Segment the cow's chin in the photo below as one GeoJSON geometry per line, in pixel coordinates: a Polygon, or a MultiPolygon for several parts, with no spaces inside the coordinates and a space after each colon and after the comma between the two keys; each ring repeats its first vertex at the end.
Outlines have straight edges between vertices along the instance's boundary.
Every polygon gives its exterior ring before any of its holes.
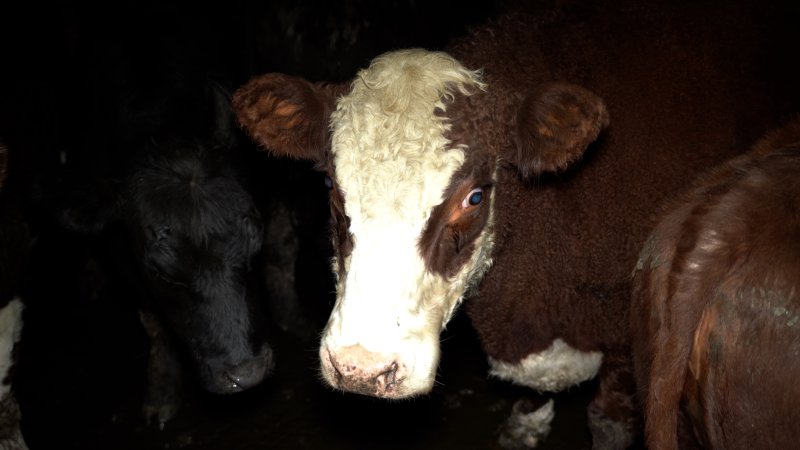
{"type": "Polygon", "coordinates": [[[427,338],[423,341],[405,341],[389,347],[402,351],[391,353],[385,353],[368,348],[360,343],[344,346],[329,345],[324,338],[320,349],[321,371],[323,379],[331,386],[339,390],[375,397],[390,399],[401,399],[425,394],[431,391],[434,383],[439,357],[438,335],[432,338],[427,338]]]}

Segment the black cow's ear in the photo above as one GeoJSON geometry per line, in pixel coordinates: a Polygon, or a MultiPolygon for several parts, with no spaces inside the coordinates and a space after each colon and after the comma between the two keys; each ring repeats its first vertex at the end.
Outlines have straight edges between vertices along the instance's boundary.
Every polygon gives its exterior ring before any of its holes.
{"type": "Polygon", "coordinates": [[[252,79],[235,92],[233,98],[233,109],[239,122],[252,138],[267,150],[282,156],[315,161],[323,161],[330,145],[329,118],[335,107],[336,98],[344,89],[344,85],[315,84],[298,77],[272,73],[259,76],[252,79]]]}
{"type": "Polygon", "coordinates": [[[525,98],[517,114],[517,125],[516,148],[506,158],[515,165],[523,177],[564,170],[571,164],[581,158],[588,145],[596,139],[600,133],[609,123],[609,115],[603,100],[592,92],[579,86],[566,83],[549,83],[542,86],[525,98]]]}

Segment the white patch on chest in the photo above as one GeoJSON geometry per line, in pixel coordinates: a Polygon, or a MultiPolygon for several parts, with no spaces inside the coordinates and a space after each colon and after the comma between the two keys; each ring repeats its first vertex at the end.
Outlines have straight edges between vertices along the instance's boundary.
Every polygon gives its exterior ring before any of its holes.
{"type": "MultiPolygon", "coordinates": [[[[0,311],[0,380],[4,379],[7,375],[13,363],[12,358],[12,351],[15,343],[19,341],[21,335],[22,325],[22,315],[23,305],[20,299],[14,299],[0,311]]],[[[4,399],[10,390],[10,386],[0,383],[0,400],[4,399]]]]}
{"type": "Polygon", "coordinates": [[[597,374],[602,362],[602,352],[583,352],[573,348],[560,338],[553,341],[550,347],[540,353],[533,353],[517,363],[500,362],[489,357],[490,375],[521,385],[533,388],[540,391],[557,392],[592,378],[597,374]]]}

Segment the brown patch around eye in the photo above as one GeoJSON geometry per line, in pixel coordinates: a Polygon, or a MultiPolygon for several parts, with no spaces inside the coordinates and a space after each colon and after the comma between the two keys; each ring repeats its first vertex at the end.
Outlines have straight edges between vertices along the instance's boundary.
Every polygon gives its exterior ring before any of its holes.
{"type": "Polygon", "coordinates": [[[453,277],[471,257],[474,241],[484,228],[488,219],[489,208],[483,206],[491,190],[490,186],[481,186],[475,183],[474,179],[469,178],[462,181],[452,190],[445,201],[433,209],[419,243],[421,253],[429,270],[446,277],[453,277]],[[482,187],[484,199],[480,204],[463,207],[464,200],[475,187],[482,187]]]}

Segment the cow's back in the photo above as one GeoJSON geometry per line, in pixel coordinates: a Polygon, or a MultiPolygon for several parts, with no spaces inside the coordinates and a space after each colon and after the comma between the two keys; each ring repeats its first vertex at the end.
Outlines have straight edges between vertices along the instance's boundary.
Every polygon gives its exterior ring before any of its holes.
{"type": "Polygon", "coordinates": [[[631,316],[635,368],[645,414],[648,445],[655,449],[678,448],[678,438],[712,448],[791,448],[797,441],[800,416],[794,406],[800,397],[798,353],[800,349],[800,298],[797,293],[800,270],[800,222],[797,212],[800,207],[800,147],[800,120],[763,140],[752,152],[734,159],[701,178],[690,192],[672,201],[670,211],[657,226],[643,248],[634,279],[631,316]]]}

